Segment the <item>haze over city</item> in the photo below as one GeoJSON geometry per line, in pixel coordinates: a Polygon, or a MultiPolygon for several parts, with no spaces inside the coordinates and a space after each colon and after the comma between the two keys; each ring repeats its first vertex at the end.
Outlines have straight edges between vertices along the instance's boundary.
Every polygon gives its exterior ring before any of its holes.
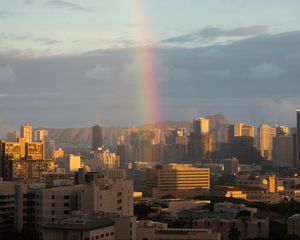
{"type": "Polygon", "coordinates": [[[284,124],[295,127],[294,112],[300,105],[299,91],[300,21],[298,11],[300,3],[296,1],[196,1],[185,2],[176,0],[170,1],[110,1],[10,0],[2,0],[0,7],[0,126],[2,136],[6,130],[17,127],[24,122],[30,122],[36,126],[51,127],[80,127],[87,126],[95,122],[98,117],[105,126],[128,126],[157,121],[168,120],[181,121],[218,113],[224,114],[230,121],[245,121],[258,125],[264,122],[284,124]],[[149,88],[140,78],[153,74],[155,84],[149,88]]]}

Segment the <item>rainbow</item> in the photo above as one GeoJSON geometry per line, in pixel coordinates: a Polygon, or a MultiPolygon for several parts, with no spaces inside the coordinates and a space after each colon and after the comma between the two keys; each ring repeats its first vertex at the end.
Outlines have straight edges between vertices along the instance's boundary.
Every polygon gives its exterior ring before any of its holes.
{"type": "MultiPolygon", "coordinates": [[[[155,65],[154,49],[152,45],[150,45],[137,47],[135,54],[137,59],[136,73],[138,90],[137,91],[139,104],[138,115],[139,124],[153,123],[160,119],[160,114],[158,102],[159,102],[159,93],[158,78],[155,65]]],[[[147,16],[145,10],[146,6],[142,4],[147,2],[146,1],[140,0],[133,0],[134,8],[133,8],[135,19],[139,24],[137,28],[135,39],[140,42],[149,41],[150,37],[150,30],[146,27],[149,26],[147,16]]]]}

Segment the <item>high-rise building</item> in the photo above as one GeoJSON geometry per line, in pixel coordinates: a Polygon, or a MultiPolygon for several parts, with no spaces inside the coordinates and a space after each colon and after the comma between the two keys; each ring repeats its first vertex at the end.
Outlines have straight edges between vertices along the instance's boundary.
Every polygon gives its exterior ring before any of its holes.
{"type": "Polygon", "coordinates": [[[287,166],[294,166],[296,158],[295,154],[294,145],[294,140],[295,142],[293,135],[277,135],[273,140],[273,160],[274,164],[278,165],[287,166]]]}
{"type": "Polygon", "coordinates": [[[208,134],[199,136],[195,136],[191,133],[189,137],[188,148],[188,157],[191,162],[195,162],[202,163],[206,161],[210,156],[210,155],[214,150],[214,140],[213,136],[208,134]]]}
{"type": "Polygon", "coordinates": [[[34,141],[38,141],[37,142],[41,141],[45,141],[45,140],[48,136],[48,130],[47,130],[37,129],[39,130],[35,130],[34,133],[34,141]]]}
{"type": "Polygon", "coordinates": [[[18,140],[19,136],[19,132],[15,130],[10,130],[12,131],[8,131],[7,134],[7,141],[12,142],[16,142],[18,140]]]}
{"type": "Polygon", "coordinates": [[[27,142],[32,142],[32,126],[29,124],[27,123],[21,126],[21,138],[25,138],[23,139],[27,142]]]}
{"type": "Polygon", "coordinates": [[[193,131],[195,136],[200,136],[206,134],[210,133],[209,132],[209,119],[203,118],[198,118],[193,120],[193,131]]]}
{"type": "Polygon", "coordinates": [[[276,136],[277,135],[287,135],[289,132],[289,127],[281,125],[275,125],[276,136]]]}
{"type": "Polygon", "coordinates": [[[103,135],[102,126],[98,124],[96,124],[96,125],[92,127],[92,150],[95,151],[100,150],[98,149],[103,147],[103,135]]]}
{"type": "Polygon", "coordinates": [[[268,160],[272,160],[273,142],[273,138],[275,137],[276,133],[276,129],[273,127],[271,127],[267,124],[262,124],[258,129],[258,146],[260,150],[261,154],[262,157],[268,160]]]}
{"type": "Polygon", "coordinates": [[[78,156],[76,155],[70,154],[66,156],[64,160],[64,165],[66,172],[74,172],[78,171],[79,168],[81,168],[81,158],[78,154],[78,156]]]}
{"type": "Polygon", "coordinates": [[[298,168],[300,165],[300,109],[296,111],[297,115],[297,124],[296,139],[296,151],[297,157],[296,155],[297,163],[298,168]]]}
{"type": "Polygon", "coordinates": [[[223,161],[224,167],[224,169],[223,174],[226,175],[236,175],[239,171],[239,164],[238,159],[234,158],[230,159],[226,159],[223,161]]]}

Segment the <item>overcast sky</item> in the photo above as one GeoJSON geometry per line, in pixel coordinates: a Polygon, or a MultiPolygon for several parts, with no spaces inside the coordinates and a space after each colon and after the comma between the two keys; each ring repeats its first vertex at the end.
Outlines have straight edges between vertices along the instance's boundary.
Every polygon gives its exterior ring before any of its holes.
{"type": "Polygon", "coordinates": [[[223,113],[230,121],[244,121],[258,125],[264,122],[285,124],[291,126],[295,125],[295,111],[300,105],[300,0],[254,0],[250,1],[234,0],[209,0],[205,1],[193,0],[184,1],[180,0],[71,0],[67,1],[53,0],[0,0],[0,134],[10,128],[15,128],[24,122],[31,122],[34,126],[57,127],[73,127],[87,126],[95,122],[97,114],[104,125],[138,125],[138,111],[142,108],[147,108],[140,100],[136,65],[139,60],[138,55],[142,48],[150,48],[153,55],[158,90],[153,96],[159,99],[156,107],[160,109],[161,114],[157,120],[186,120],[205,115],[223,113]]]}

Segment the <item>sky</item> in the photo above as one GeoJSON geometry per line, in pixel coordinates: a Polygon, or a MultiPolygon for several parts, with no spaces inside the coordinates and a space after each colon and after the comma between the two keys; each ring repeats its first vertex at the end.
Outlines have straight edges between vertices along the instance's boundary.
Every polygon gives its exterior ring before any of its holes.
{"type": "Polygon", "coordinates": [[[295,125],[295,111],[300,105],[300,12],[300,0],[267,0],[263,1],[225,0],[100,0],[0,0],[0,134],[25,122],[29,122],[38,127],[79,127],[91,125],[99,118],[103,125],[109,126],[116,125],[127,126],[139,124],[144,121],[187,120],[211,114],[223,113],[231,122],[242,121],[258,125],[262,123],[295,125]],[[142,118],[140,112],[156,109],[157,113],[150,118],[142,118]],[[149,88],[148,80],[142,80],[146,73],[152,73],[154,84],[149,88]]]}

